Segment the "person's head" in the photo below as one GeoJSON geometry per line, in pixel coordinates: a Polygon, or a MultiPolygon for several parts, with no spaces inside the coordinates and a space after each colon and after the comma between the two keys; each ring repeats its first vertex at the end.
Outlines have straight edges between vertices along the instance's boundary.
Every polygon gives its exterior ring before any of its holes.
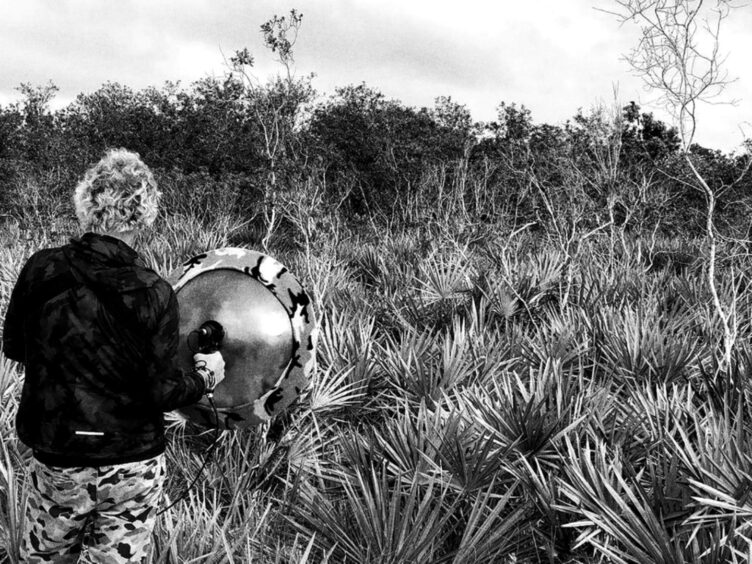
{"type": "Polygon", "coordinates": [[[152,173],[136,153],[121,149],[112,149],[96,164],[90,168],[75,189],[73,198],[76,214],[82,228],[86,231],[115,234],[136,233],[152,224],[157,216],[160,194],[152,173]]]}

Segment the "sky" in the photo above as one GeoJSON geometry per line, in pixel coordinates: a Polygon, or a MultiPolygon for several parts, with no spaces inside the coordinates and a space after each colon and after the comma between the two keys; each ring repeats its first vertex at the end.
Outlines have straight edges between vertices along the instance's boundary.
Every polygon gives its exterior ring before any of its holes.
{"type": "MultiPolygon", "coordinates": [[[[656,92],[647,91],[622,58],[638,43],[639,29],[601,11],[615,8],[611,0],[0,0],[0,105],[20,99],[16,87],[21,83],[44,84],[51,80],[59,89],[53,107],[66,105],[80,93],[96,91],[104,82],[117,82],[138,89],[178,80],[184,87],[205,76],[223,76],[227,71],[225,59],[246,46],[256,58],[256,75],[263,80],[280,70],[263,44],[259,26],[275,14],[284,15],[294,8],[304,16],[295,50],[296,74],[316,73],[312,84],[322,96],[334,93],[335,87],[364,83],[411,107],[433,106],[436,96],[449,96],[468,107],[475,120],[492,121],[501,102],[523,104],[531,110],[534,122],[556,124],[598,105],[623,105],[633,100],[662,119],[670,119],[658,105],[656,92]]],[[[735,79],[717,102],[738,101],[700,106],[697,142],[727,152],[738,150],[745,135],[752,138],[752,68],[747,59],[752,50],[752,5],[735,10],[722,28],[721,49],[729,76],[735,79]]]]}

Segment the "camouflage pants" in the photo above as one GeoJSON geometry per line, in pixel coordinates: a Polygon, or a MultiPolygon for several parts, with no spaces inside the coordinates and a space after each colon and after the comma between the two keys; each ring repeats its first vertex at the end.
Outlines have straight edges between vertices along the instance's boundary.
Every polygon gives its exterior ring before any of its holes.
{"type": "Polygon", "coordinates": [[[83,553],[82,561],[95,562],[147,562],[151,543],[151,538],[165,475],[165,457],[161,455],[145,461],[110,466],[67,468],[50,467],[34,460],[31,473],[32,485],[26,510],[26,521],[21,550],[22,561],[35,563],[44,562],[78,562],[83,553]]]}

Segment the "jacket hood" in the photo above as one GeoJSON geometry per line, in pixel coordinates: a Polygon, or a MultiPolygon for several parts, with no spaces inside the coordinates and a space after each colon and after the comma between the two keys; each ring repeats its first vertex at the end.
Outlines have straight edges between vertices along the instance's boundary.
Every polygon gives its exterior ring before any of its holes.
{"type": "Polygon", "coordinates": [[[118,293],[124,292],[138,288],[143,288],[144,281],[133,268],[134,264],[145,268],[144,262],[135,250],[125,243],[117,238],[105,235],[92,233],[86,233],[82,237],[71,239],[70,244],[63,248],[63,252],[68,260],[74,276],[88,285],[118,293]]]}

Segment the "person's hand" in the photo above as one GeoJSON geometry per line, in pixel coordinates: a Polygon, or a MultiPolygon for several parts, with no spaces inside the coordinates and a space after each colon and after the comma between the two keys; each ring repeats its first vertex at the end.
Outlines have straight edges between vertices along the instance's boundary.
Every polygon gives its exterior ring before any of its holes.
{"type": "Polygon", "coordinates": [[[204,379],[207,393],[212,392],[216,386],[224,380],[225,376],[225,362],[220,352],[215,352],[208,354],[204,354],[198,353],[193,356],[194,361],[195,371],[204,379]]]}

